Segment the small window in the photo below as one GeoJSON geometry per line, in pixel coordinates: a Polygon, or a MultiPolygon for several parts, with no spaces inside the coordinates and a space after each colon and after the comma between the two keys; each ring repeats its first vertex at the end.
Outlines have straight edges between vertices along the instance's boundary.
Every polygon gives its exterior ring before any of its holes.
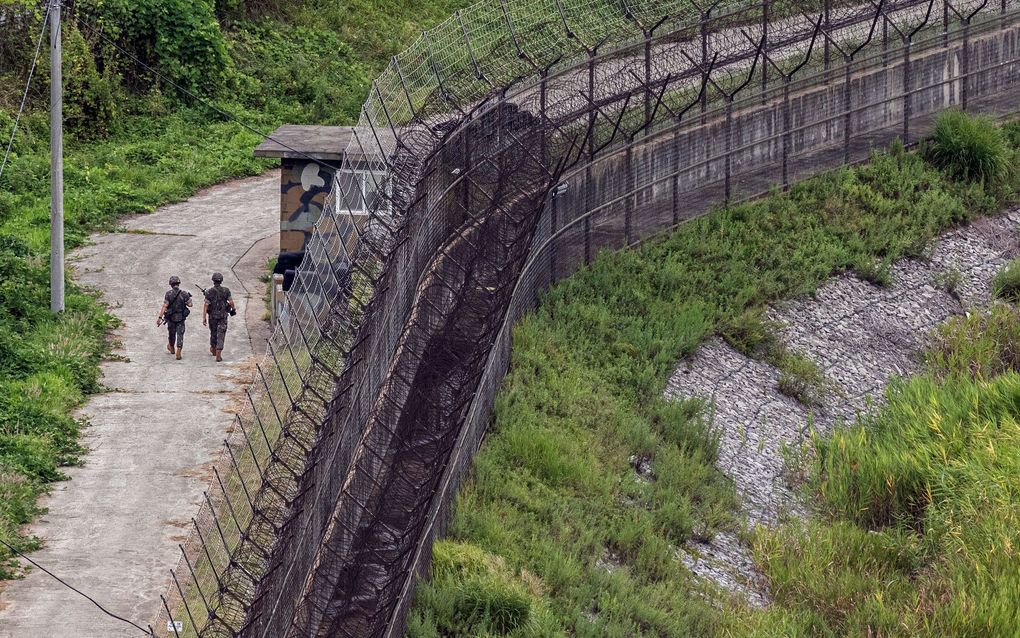
{"type": "Polygon", "coordinates": [[[337,175],[335,185],[337,192],[337,200],[340,205],[341,211],[347,211],[364,214],[368,212],[388,211],[389,207],[388,200],[384,197],[380,197],[378,189],[386,189],[386,173],[379,171],[340,171],[337,175]]]}

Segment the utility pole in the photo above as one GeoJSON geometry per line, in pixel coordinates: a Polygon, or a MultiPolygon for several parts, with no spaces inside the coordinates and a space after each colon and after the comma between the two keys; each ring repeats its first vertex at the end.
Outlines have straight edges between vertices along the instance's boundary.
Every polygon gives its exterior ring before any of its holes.
{"type": "Polygon", "coordinates": [[[50,14],[50,36],[51,68],[50,88],[51,108],[50,128],[51,166],[51,267],[50,277],[51,293],[51,312],[58,313],[65,310],[64,267],[64,228],[63,163],[62,68],[61,39],[61,0],[52,0],[53,4],[50,14]]]}

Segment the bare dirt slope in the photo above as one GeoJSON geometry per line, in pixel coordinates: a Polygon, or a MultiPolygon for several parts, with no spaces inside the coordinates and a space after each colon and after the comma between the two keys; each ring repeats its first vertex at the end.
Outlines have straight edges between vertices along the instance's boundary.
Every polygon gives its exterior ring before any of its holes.
{"type": "MultiPolygon", "coordinates": [[[[984,219],[943,235],[931,247],[929,259],[906,259],[891,267],[891,285],[881,288],[848,274],[832,279],[811,298],[798,300],[770,310],[771,318],[782,324],[781,339],[790,350],[812,360],[826,377],[816,405],[807,406],[779,391],[781,372],[769,364],[750,359],[716,338],[680,364],[669,381],[667,395],[680,398],[702,397],[709,400],[721,438],[719,468],[733,480],[750,526],[775,524],[787,516],[801,516],[807,512],[790,486],[784,449],[795,449],[813,429],[825,433],[882,400],[884,389],[893,377],[911,374],[921,362],[918,355],[931,331],[946,319],[990,302],[990,282],[999,268],[1018,253],[1017,233],[1020,228],[1020,209],[984,219]]],[[[767,594],[747,549],[735,533],[723,533],[710,542],[693,544],[680,553],[683,561],[694,572],[756,605],[767,605],[767,594]]]]}
{"type": "MultiPolygon", "coordinates": [[[[114,337],[121,342],[115,353],[125,358],[103,364],[104,381],[110,392],[94,396],[81,412],[90,422],[82,441],[88,449],[83,466],[67,469],[70,481],[57,484],[43,504],[50,509],[31,529],[46,545],[31,557],[118,614],[145,626],[155,616],[179,555],[177,544],[185,539],[209,479],[209,467],[232,423],[231,406],[240,399],[243,385],[251,380],[252,357],[264,354],[266,332],[262,284],[257,280],[268,258],[278,250],[279,178],[276,172],[211,188],[186,201],[123,222],[123,232],[93,236],[93,242],[70,257],[79,283],[99,289],[123,324],[114,337]],[[239,307],[231,322],[222,364],[216,364],[208,352],[208,332],[201,324],[201,295],[192,282],[208,285],[211,272],[222,271],[239,307]],[[178,362],[166,352],[166,330],[153,325],[169,276],[176,273],[197,297],[185,337],[184,359],[178,362]]],[[[103,615],[94,605],[34,568],[24,580],[10,583],[0,595],[0,635],[4,638],[86,638],[142,635],[137,629],[103,615]]]]}

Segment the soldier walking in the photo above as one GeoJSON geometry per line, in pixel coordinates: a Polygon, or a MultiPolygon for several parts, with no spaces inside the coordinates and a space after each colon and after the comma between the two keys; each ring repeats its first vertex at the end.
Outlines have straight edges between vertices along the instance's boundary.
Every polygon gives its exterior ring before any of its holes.
{"type": "Polygon", "coordinates": [[[180,289],[181,279],[176,276],[171,276],[169,280],[170,289],[164,294],[164,302],[157,316],[156,325],[158,327],[165,322],[168,329],[168,340],[167,349],[170,354],[176,354],[176,360],[182,359],[182,352],[186,320],[190,312],[190,308],[193,304],[190,292],[180,289]]]}
{"type": "Polygon", "coordinates": [[[222,286],[223,275],[217,272],[212,274],[213,287],[204,290],[205,302],[203,312],[203,325],[208,325],[210,332],[210,353],[215,355],[217,363],[222,361],[222,355],[229,316],[236,314],[236,308],[229,288],[222,286]]]}

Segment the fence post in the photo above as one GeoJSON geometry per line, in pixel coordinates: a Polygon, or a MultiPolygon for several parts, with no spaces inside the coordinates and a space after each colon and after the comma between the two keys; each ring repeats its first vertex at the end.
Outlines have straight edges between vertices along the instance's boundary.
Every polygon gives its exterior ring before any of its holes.
{"type": "Polygon", "coordinates": [[[969,66],[969,19],[964,21],[962,27],[963,31],[961,55],[961,82],[960,86],[961,96],[961,110],[966,112],[968,107],[969,66]]]}
{"type": "Polygon", "coordinates": [[[673,136],[673,154],[672,152],[674,176],[672,183],[672,191],[671,195],[672,201],[672,209],[673,213],[672,220],[674,227],[679,221],[679,210],[680,168],[681,157],[680,144],[681,131],[678,122],[675,126],[673,136]]]}
{"type": "Polygon", "coordinates": [[[782,150],[782,182],[784,191],[789,190],[788,160],[791,143],[791,123],[790,100],[790,88],[791,76],[784,77],[783,98],[783,127],[782,150]]]}
{"type": "MultiPolygon", "coordinates": [[[[471,157],[471,151],[470,134],[472,121],[470,119],[462,129],[462,144],[463,158],[462,169],[465,173],[472,164],[471,157]]],[[[461,219],[467,219],[470,214],[471,209],[470,192],[470,180],[462,179],[462,204],[464,211],[464,215],[461,219]]]]}
{"type": "Polygon", "coordinates": [[[852,59],[848,57],[845,61],[844,100],[845,109],[844,120],[844,153],[843,164],[849,164],[850,160],[850,145],[852,114],[852,59]]]}
{"type": "Polygon", "coordinates": [[[585,265],[591,262],[591,221],[590,217],[593,187],[593,164],[596,151],[595,130],[597,119],[595,106],[595,50],[591,49],[589,53],[588,76],[588,98],[593,107],[589,109],[588,122],[588,159],[585,171],[585,191],[584,200],[585,204],[583,213],[585,217],[584,229],[585,259],[585,265]]]}
{"type": "Polygon", "coordinates": [[[949,4],[948,0],[943,0],[942,4],[943,22],[943,47],[948,49],[949,43],[949,4]]]}
{"type": "MultiPolygon", "coordinates": [[[[708,25],[709,15],[706,11],[702,11],[700,25],[701,51],[701,56],[700,65],[702,70],[708,68],[708,25]]],[[[700,97],[700,110],[703,115],[707,111],[707,93],[703,91],[700,97]]]]}
{"type": "Polygon", "coordinates": [[[587,136],[588,156],[589,162],[594,159],[595,151],[595,128],[597,120],[597,114],[596,101],[594,93],[595,87],[595,49],[589,50],[588,75],[588,99],[591,105],[588,111],[588,125],[587,136]]]}
{"type": "Polygon", "coordinates": [[[585,264],[590,264],[591,260],[591,242],[590,238],[591,234],[591,219],[589,214],[585,213],[584,228],[584,258],[585,264]]]}
{"type": "Polygon", "coordinates": [[[550,285],[555,284],[557,280],[557,246],[558,242],[552,238],[558,230],[559,221],[558,218],[558,194],[559,186],[553,188],[551,195],[551,201],[550,238],[551,242],[550,247],[550,285]]]}
{"type": "Polygon", "coordinates": [[[645,106],[644,110],[646,123],[650,122],[652,115],[652,95],[650,87],[651,81],[652,34],[649,30],[645,30],[644,57],[644,84],[645,106]]]}
{"type": "Polygon", "coordinates": [[[731,191],[731,153],[732,141],[731,137],[732,131],[732,108],[733,96],[731,95],[726,97],[725,115],[725,131],[724,135],[725,151],[724,174],[724,203],[728,205],[730,201],[731,191]]]}
{"type": "Polygon", "coordinates": [[[626,186],[627,193],[625,199],[625,211],[624,222],[625,246],[630,246],[632,242],[632,217],[634,208],[635,190],[635,182],[633,162],[633,139],[632,137],[626,141],[628,144],[625,156],[626,186]]]}
{"type": "MultiPolygon", "coordinates": [[[[831,62],[831,47],[829,37],[825,37],[823,44],[823,53],[824,65],[823,67],[826,72],[825,81],[828,82],[829,78],[828,72],[831,62]]],[[[827,35],[831,33],[831,0],[824,0],[823,11],[823,17],[824,31],[827,35]]]]}
{"type": "Polygon", "coordinates": [[[542,124],[543,129],[541,133],[540,148],[540,152],[542,161],[547,163],[549,161],[548,152],[548,136],[545,131],[548,93],[547,83],[548,79],[548,68],[540,70],[539,101],[539,119],[542,124]]]}
{"type": "Polygon", "coordinates": [[[903,76],[902,82],[903,84],[903,142],[905,145],[909,144],[909,123],[911,114],[910,61],[911,38],[905,38],[904,43],[903,76]]]}
{"type": "MultiPolygon", "coordinates": [[[[762,0],[762,18],[761,22],[762,28],[762,52],[767,57],[768,52],[769,16],[770,0],[762,0]]],[[[762,70],[761,81],[762,103],[764,106],[766,98],[765,95],[767,89],[768,75],[768,64],[762,64],[762,70]]]]}
{"type": "Polygon", "coordinates": [[[883,14],[882,49],[882,65],[885,69],[888,65],[888,38],[889,22],[887,17],[883,14]]]}

